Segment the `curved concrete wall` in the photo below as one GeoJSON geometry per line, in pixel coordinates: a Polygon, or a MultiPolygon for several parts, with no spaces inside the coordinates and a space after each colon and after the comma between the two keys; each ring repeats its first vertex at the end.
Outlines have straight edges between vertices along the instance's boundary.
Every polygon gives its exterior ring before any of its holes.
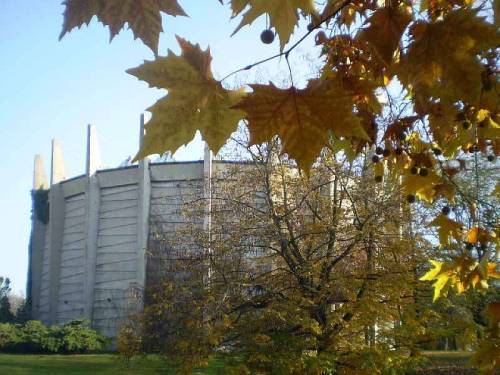
{"type": "MultiPolygon", "coordinates": [[[[71,320],[83,318],[91,320],[93,326],[107,336],[114,337],[120,322],[130,314],[142,308],[144,287],[147,279],[154,280],[156,275],[162,273],[162,262],[155,261],[162,254],[154,253],[154,238],[148,245],[148,239],[159,226],[163,234],[171,233],[185,220],[180,213],[179,205],[186,194],[197,195],[207,194],[206,184],[210,183],[212,175],[212,163],[215,169],[222,170],[228,165],[223,162],[213,162],[211,153],[207,151],[204,160],[193,162],[179,162],[150,164],[146,161],[136,166],[99,171],[72,179],[53,183],[49,192],[50,215],[49,222],[44,225],[33,215],[31,282],[32,316],[48,324],[62,324],[71,320]],[[147,248],[152,248],[148,263],[147,248]]],[[[198,225],[207,225],[208,217],[198,225]]]]}

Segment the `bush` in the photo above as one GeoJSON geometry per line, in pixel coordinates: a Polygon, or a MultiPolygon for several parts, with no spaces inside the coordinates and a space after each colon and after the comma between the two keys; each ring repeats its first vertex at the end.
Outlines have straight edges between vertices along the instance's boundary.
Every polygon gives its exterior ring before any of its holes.
{"type": "Polygon", "coordinates": [[[21,333],[18,326],[7,323],[0,323],[0,352],[2,348],[9,347],[16,345],[17,343],[21,341],[21,333]]]}
{"type": "Polygon", "coordinates": [[[4,324],[0,324],[0,351],[12,353],[56,353],[67,354],[92,352],[105,349],[109,343],[109,340],[94,330],[90,328],[89,323],[83,320],[76,320],[61,326],[56,326],[48,327],[37,321],[28,321],[24,325],[4,324]]]}
{"type": "Polygon", "coordinates": [[[120,328],[117,339],[117,349],[123,359],[126,366],[129,367],[131,359],[141,353],[142,341],[137,328],[132,324],[125,324],[120,328]]]}
{"type": "Polygon", "coordinates": [[[45,353],[50,352],[57,353],[60,347],[60,340],[54,337],[53,330],[45,326],[39,321],[29,321],[20,327],[20,340],[10,351],[26,353],[45,353]]]}
{"type": "Polygon", "coordinates": [[[96,331],[90,328],[89,322],[85,320],[76,320],[71,322],[70,322],[60,328],[60,332],[62,336],[62,352],[67,353],[82,353],[102,350],[109,345],[110,341],[96,331]]]}

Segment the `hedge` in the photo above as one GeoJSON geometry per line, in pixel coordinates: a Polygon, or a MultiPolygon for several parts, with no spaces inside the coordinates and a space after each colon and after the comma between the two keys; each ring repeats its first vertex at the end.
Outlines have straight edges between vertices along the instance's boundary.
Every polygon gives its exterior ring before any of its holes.
{"type": "Polygon", "coordinates": [[[42,353],[46,354],[53,353],[64,354],[85,353],[105,350],[110,345],[110,340],[89,327],[91,326],[87,320],[75,320],[64,325],[47,327],[39,321],[29,321],[22,325],[6,323],[0,324],[0,352],[15,353],[42,353]]]}

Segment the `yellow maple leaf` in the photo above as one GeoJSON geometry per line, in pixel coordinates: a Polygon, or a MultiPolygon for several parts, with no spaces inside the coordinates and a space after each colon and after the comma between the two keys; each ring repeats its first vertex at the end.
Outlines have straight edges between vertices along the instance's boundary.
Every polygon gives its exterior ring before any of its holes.
{"type": "Polygon", "coordinates": [[[434,267],[421,277],[419,280],[424,281],[435,281],[433,285],[434,289],[434,295],[433,300],[434,302],[441,296],[442,292],[447,290],[450,285],[450,279],[453,275],[446,263],[430,260],[434,267]]]}
{"type": "Polygon", "coordinates": [[[467,233],[466,240],[468,243],[475,244],[479,242],[480,243],[484,244],[488,242],[493,239],[494,236],[493,236],[486,230],[482,228],[476,227],[472,227],[467,233]]]}
{"type": "Polygon", "coordinates": [[[388,66],[392,63],[394,54],[399,46],[401,37],[404,31],[412,19],[411,15],[402,8],[389,6],[377,9],[366,22],[370,25],[362,30],[358,36],[359,39],[366,42],[372,46],[384,63],[388,66]]]}
{"type": "Polygon", "coordinates": [[[449,12],[442,20],[431,22],[419,21],[413,24],[410,30],[411,42],[406,52],[402,57],[398,72],[398,76],[404,85],[412,87],[418,101],[427,102],[430,97],[440,98],[443,102],[454,103],[460,100],[477,105],[480,98],[482,84],[481,75],[483,68],[477,55],[491,48],[495,48],[500,43],[500,34],[496,28],[477,15],[477,11],[465,8],[449,12]],[[456,48],[449,48],[452,44],[456,48]]]}
{"type": "Polygon", "coordinates": [[[245,97],[236,107],[246,112],[250,134],[250,144],[257,144],[271,140],[276,134],[282,140],[282,152],[295,159],[300,167],[307,171],[316,159],[323,148],[330,146],[330,133],[337,137],[362,139],[366,142],[370,140],[361,123],[361,119],[354,111],[354,105],[359,93],[355,88],[344,86],[340,79],[331,78],[322,80],[311,80],[305,89],[298,89],[294,87],[287,89],[280,89],[273,85],[251,85],[253,92],[245,97]]]}
{"type": "Polygon", "coordinates": [[[420,199],[427,202],[432,203],[434,200],[436,193],[434,187],[441,184],[442,180],[433,169],[428,169],[428,175],[424,176],[418,174],[412,174],[410,168],[404,170],[403,177],[402,186],[406,194],[411,194],[415,195],[420,199]]]}
{"type": "Polygon", "coordinates": [[[329,147],[331,151],[335,154],[342,152],[347,158],[348,162],[353,162],[357,155],[358,154],[352,142],[352,139],[340,138],[332,135],[330,141],[329,147]]]}
{"type": "Polygon", "coordinates": [[[442,265],[443,267],[444,262],[441,262],[430,259],[430,263],[435,267],[431,269],[418,280],[425,281],[430,281],[434,280],[441,271],[442,265]]]}
{"type": "Polygon", "coordinates": [[[459,134],[457,129],[463,129],[461,124],[456,121],[459,111],[455,106],[449,105],[445,105],[442,103],[433,103],[428,106],[429,115],[428,119],[431,132],[436,143],[443,152],[445,156],[450,157],[454,156],[458,150],[462,145],[463,141],[456,142],[455,139],[459,136],[467,135],[468,133],[459,134]]]}
{"type": "Polygon", "coordinates": [[[148,109],[152,114],[152,118],[146,126],[146,133],[143,146],[136,158],[142,158],[150,154],[161,153],[168,151],[174,152],[181,146],[186,144],[192,140],[198,129],[211,150],[217,153],[237,127],[238,123],[243,118],[243,113],[233,108],[239,101],[244,94],[241,90],[234,91],[224,89],[219,81],[213,78],[210,66],[211,58],[209,50],[202,51],[199,45],[194,45],[178,37],[182,52],[179,57],[169,50],[168,57],[159,57],[136,68],[128,70],[129,73],[147,82],[153,87],[168,89],[168,94],[148,109]]]}
{"type": "Polygon", "coordinates": [[[455,286],[459,294],[462,293],[472,287],[482,292],[488,289],[488,278],[498,278],[496,271],[496,263],[479,262],[467,256],[454,257],[451,262],[442,262],[431,260],[430,261],[434,267],[420,278],[421,281],[435,281],[433,285],[434,289],[434,296],[433,301],[436,301],[441,295],[445,295],[450,287],[455,286]],[[482,265],[483,263],[486,265],[484,271],[482,265]]]}
{"type": "Polygon", "coordinates": [[[462,226],[461,224],[450,219],[446,215],[440,214],[428,225],[438,228],[438,234],[441,246],[444,247],[450,244],[450,238],[460,239],[462,235],[462,226]]]}
{"type": "Polygon", "coordinates": [[[275,28],[280,40],[280,45],[282,50],[289,40],[292,33],[299,20],[299,9],[308,14],[315,14],[314,0],[275,0],[271,1],[267,0],[232,0],[231,6],[234,17],[241,13],[249,6],[248,10],[243,14],[243,18],[233,34],[239,31],[244,26],[250,24],[261,15],[268,14],[270,26],[275,28]]]}
{"type": "Polygon", "coordinates": [[[500,279],[500,273],[498,270],[497,272],[498,266],[496,263],[494,263],[491,262],[487,264],[487,271],[486,269],[487,275],[490,278],[500,279]]]}
{"type": "Polygon", "coordinates": [[[174,16],[187,16],[176,0],[65,0],[63,4],[65,5],[64,20],[63,29],[60,35],[60,39],[67,33],[76,27],[80,27],[85,24],[88,25],[93,17],[97,16],[98,20],[110,28],[110,36],[112,40],[127,23],[133,32],[135,38],[140,38],[156,55],[158,51],[159,34],[163,31],[162,26],[161,12],[174,16]]]}

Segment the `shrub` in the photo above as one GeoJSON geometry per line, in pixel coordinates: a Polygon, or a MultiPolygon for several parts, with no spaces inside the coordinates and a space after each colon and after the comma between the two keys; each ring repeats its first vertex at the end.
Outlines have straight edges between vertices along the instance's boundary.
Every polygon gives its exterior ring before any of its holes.
{"type": "Polygon", "coordinates": [[[105,349],[109,343],[109,340],[94,330],[90,328],[89,323],[83,320],[76,320],[61,326],[56,326],[48,327],[38,321],[28,321],[24,325],[4,324],[0,324],[0,351],[14,353],[60,353],[64,354],[92,352],[105,349]]]}
{"type": "Polygon", "coordinates": [[[3,348],[15,345],[21,341],[21,333],[18,326],[12,324],[6,323],[0,323],[0,351],[3,348]]]}
{"type": "Polygon", "coordinates": [[[61,338],[62,336],[61,350],[66,353],[82,353],[102,350],[109,344],[109,340],[94,330],[90,328],[90,322],[86,320],[76,320],[71,322],[70,322],[60,328],[61,338]]]}
{"type": "Polygon", "coordinates": [[[29,321],[20,327],[20,339],[9,351],[27,353],[48,353],[52,352],[55,353],[59,351],[61,341],[52,335],[51,329],[39,321],[29,321]]]}
{"type": "Polygon", "coordinates": [[[126,366],[128,367],[132,358],[140,353],[142,345],[142,341],[137,329],[134,325],[130,324],[124,324],[120,329],[118,333],[117,342],[117,349],[124,361],[126,366]]]}

